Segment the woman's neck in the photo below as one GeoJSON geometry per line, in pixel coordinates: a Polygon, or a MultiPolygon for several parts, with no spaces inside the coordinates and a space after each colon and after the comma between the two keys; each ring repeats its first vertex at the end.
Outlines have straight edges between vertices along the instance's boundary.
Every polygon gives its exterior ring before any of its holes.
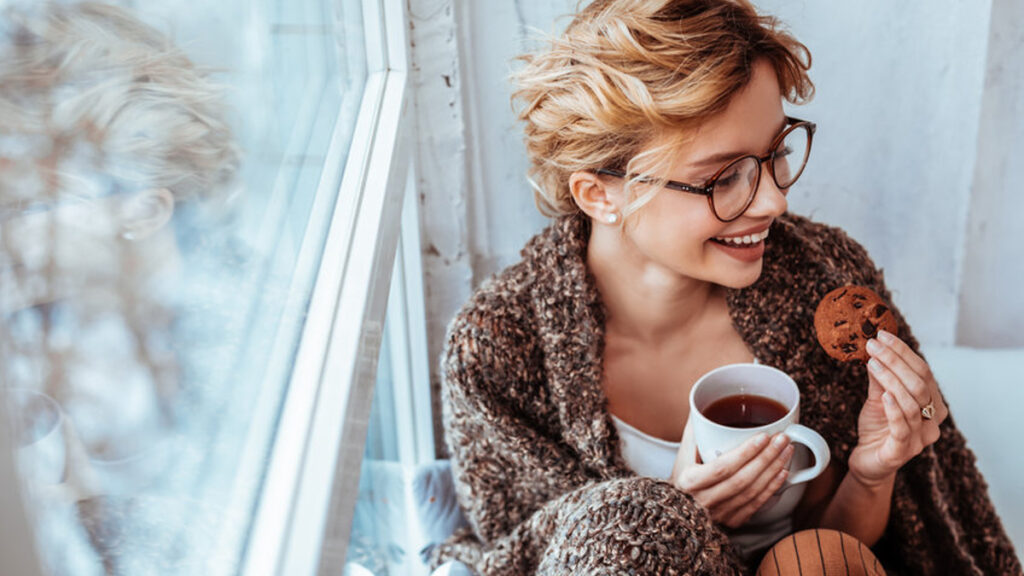
{"type": "Polygon", "coordinates": [[[618,235],[618,230],[595,227],[588,241],[587,267],[594,276],[607,314],[606,333],[647,345],[663,344],[677,337],[692,334],[714,305],[724,301],[724,291],[721,287],[706,281],[681,276],[643,259],[636,251],[630,250],[618,235]]]}

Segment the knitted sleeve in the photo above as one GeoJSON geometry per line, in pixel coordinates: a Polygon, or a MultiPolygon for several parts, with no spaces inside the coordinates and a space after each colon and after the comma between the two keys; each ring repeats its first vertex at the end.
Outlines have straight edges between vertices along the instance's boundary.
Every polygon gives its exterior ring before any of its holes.
{"type": "Polygon", "coordinates": [[[434,567],[450,559],[462,560],[479,575],[574,574],[740,574],[742,570],[724,534],[714,526],[706,509],[669,483],[636,476],[610,479],[590,478],[570,448],[543,421],[544,386],[528,386],[530,335],[512,322],[496,318],[496,314],[472,310],[460,314],[451,324],[443,358],[443,418],[458,499],[471,525],[434,550],[431,563],[434,567]]]}
{"type": "MultiPolygon", "coordinates": [[[[987,484],[977,468],[975,457],[951,416],[941,426],[941,437],[935,444],[905,465],[898,474],[889,523],[879,547],[883,555],[899,559],[915,573],[990,575],[1021,575],[1022,569],[1013,547],[989,498],[987,484]]],[[[864,248],[840,229],[829,227],[831,238],[840,252],[847,254],[862,276],[862,282],[892,304],[891,294],[886,286],[882,270],[876,267],[864,248]]],[[[893,304],[893,312],[899,324],[898,336],[920,355],[919,345],[903,316],[893,304]]]]}

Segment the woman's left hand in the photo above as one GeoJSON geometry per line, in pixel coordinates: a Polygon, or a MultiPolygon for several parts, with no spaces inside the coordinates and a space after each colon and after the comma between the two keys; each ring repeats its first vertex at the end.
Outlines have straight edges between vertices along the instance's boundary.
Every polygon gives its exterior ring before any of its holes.
{"type": "Polygon", "coordinates": [[[864,485],[876,486],[892,478],[897,470],[940,437],[939,425],[947,418],[949,413],[928,364],[905,343],[894,335],[880,330],[875,339],[869,341],[868,352],[871,357],[868,364],[869,382],[868,398],[861,411],[858,424],[859,440],[849,459],[849,472],[864,485]],[[934,406],[930,419],[925,418],[925,406],[934,406]]]}

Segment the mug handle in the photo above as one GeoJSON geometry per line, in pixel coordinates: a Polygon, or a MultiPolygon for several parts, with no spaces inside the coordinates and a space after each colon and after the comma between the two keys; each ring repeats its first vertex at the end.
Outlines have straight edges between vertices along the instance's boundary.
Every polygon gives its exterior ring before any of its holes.
{"type": "Polygon", "coordinates": [[[819,476],[829,464],[831,456],[828,445],[821,435],[811,429],[799,424],[790,424],[784,432],[793,442],[803,444],[813,453],[815,461],[814,465],[790,474],[783,487],[787,487],[809,481],[819,476]]]}

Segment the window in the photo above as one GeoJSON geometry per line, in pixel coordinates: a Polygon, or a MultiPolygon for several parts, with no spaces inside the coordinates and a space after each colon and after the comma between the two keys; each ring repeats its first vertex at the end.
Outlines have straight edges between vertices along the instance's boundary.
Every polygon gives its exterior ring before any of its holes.
{"type": "Polygon", "coordinates": [[[98,7],[16,5],[3,22],[3,55],[63,49],[76,37],[76,69],[61,70],[51,85],[4,81],[0,109],[33,114],[0,114],[0,303],[3,316],[0,365],[28,511],[42,565],[51,574],[312,574],[344,560],[378,355],[408,173],[404,3],[396,0],[232,0],[218,3],[123,3],[98,7]]]}
{"type": "MultiPolygon", "coordinates": [[[[413,482],[420,465],[432,461],[434,454],[424,302],[421,280],[418,216],[415,196],[407,189],[402,217],[402,230],[391,282],[384,336],[380,352],[362,459],[355,509],[345,555],[336,558],[346,560],[343,569],[354,575],[387,575],[416,576],[430,573],[420,554],[428,539],[419,519],[417,499],[413,491],[413,482]]],[[[349,516],[338,514],[335,518],[339,527],[349,522],[349,516]]],[[[341,573],[336,563],[329,572],[341,573]]]]}

